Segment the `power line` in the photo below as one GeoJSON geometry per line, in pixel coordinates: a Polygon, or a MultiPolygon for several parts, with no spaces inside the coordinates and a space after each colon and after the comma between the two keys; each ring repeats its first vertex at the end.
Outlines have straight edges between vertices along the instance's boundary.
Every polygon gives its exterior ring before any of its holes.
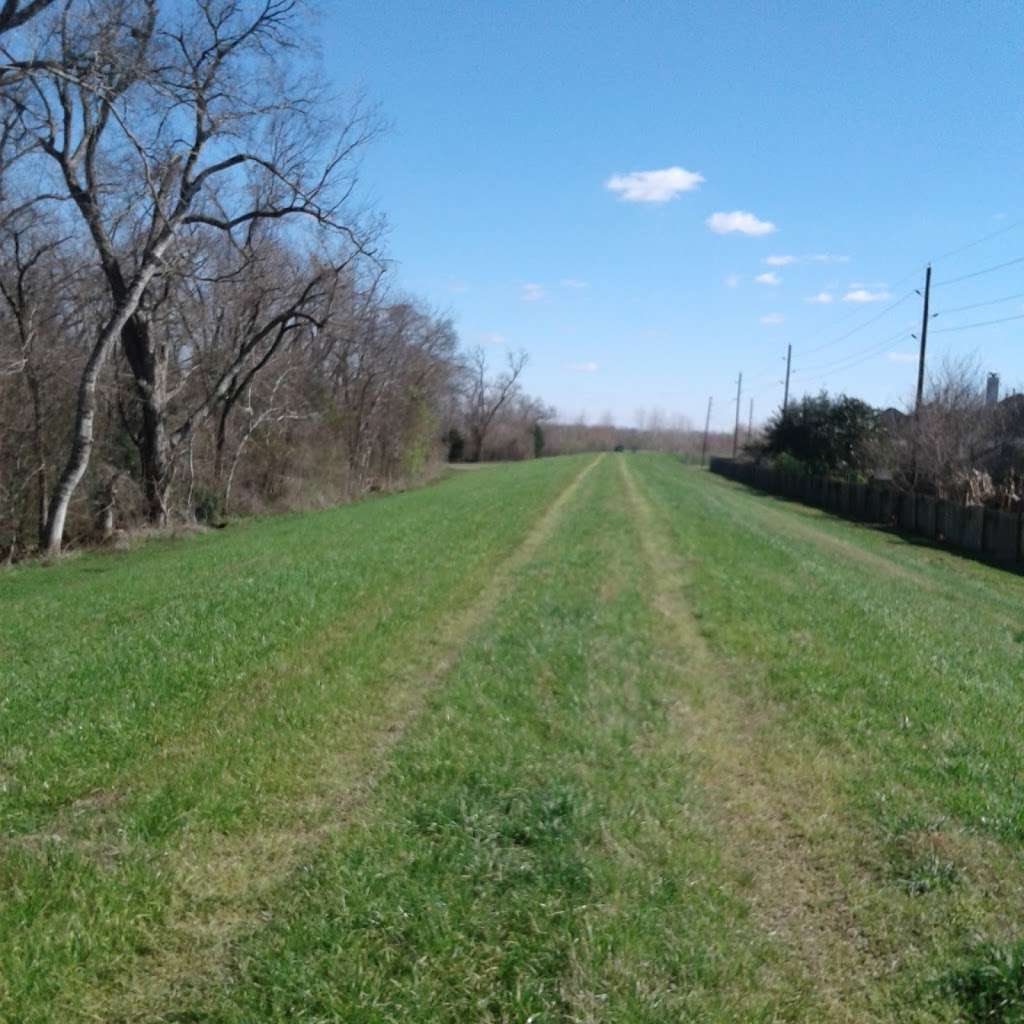
{"type": "Polygon", "coordinates": [[[998,319],[974,323],[941,329],[937,329],[932,333],[946,333],[994,325],[1024,319],[1024,313],[1019,315],[1011,316],[998,319]]]}
{"type": "MultiPolygon", "coordinates": [[[[879,321],[912,296],[918,294],[916,289],[907,292],[881,311],[850,330],[828,342],[808,350],[800,355],[810,355],[823,350],[850,338],[855,334],[879,321]]],[[[805,373],[837,366],[839,370],[850,368],[877,354],[879,349],[897,338],[904,336],[906,332],[902,330],[891,338],[872,346],[865,358],[846,366],[840,365],[857,354],[853,353],[833,362],[802,369],[793,375],[802,379],[805,373]]],[[[1023,262],[1024,256],[1009,261],[942,282],[940,284],[949,284],[979,276],[1023,262]]],[[[942,329],[943,332],[1011,321],[1019,317],[1010,317],[1002,320],[997,320],[953,328],[942,329]]],[[[946,254],[948,256],[965,250],[1005,231],[1011,228],[1006,228],[946,254]]],[[[1008,301],[1019,296],[1009,296],[1009,297],[991,302],[1008,301]]],[[[980,307],[989,303],[979,303],[975,308],[980,307]]],[[[947,310],[939,312],[954,312],[958,310],[947,310]]]]}
{"type": "Polygon", "coordinates": [[[989,267],[953,278],[938,282],[935,287],[943,286],[974,278],[980,276],[1003,269],[1007,267],[1019,264],[1024,262],[1024,255],[1014,259],[989,267]]]}
{"type": "MultiPolygon", "coordinates": [[[[844,366],[838,367],[820,375],[798,382],[802,385],[810,384],[827,378],[854,368],[882,354],[883,348],[876,351],[870,352],[862,358],[854,361],[844,366]]],[[[911,336],[908,331],[907,337],[911,336]]]]}
{"type": "MultiPolygon", "coordinates": [[[[880,356],[885,352],[887,347],[894,339],[890,339],[883,343],[853,359],[843,364],[835,366],[807,378],[797,378],[797,383],[802,386],[816,382],[850,370],[880,356]]],[[[911,338],[914,336],[909,332],[900,335],[899,338],[911,338]]]]}
{"type": "MultiPolygon", "coordinates": [[[[1024,218],[994,231],[945,253],[932,260],[933,264],[959,254],[1024,225],[1024,218]]],[[[855,309],[848,313],[813,331],[805,337],[804,341],[809,341],[828,331],[846,322],[859,312],[855,309]]],[[[897,288],[923,271],[923,265],[916,267],[891,285],[892,288],[897,288]]],[[[1002,265],[990,269],[1001,269],[1002,265]]],[[[952,280],[940,283],[953,283],[952,280]]],[[[953,280],[960,280],[966,278],[958,278],[953,280]]]]}
{"type": "Polygon", "coordinates": [[[986,301],[948,309],[943,309],[931,315],[934,317],[954,313],[962,312],[984,307],[998,304],[1020,298],[1024,298],[1024,292],[1019,292],[1014,294],[986,301]]]}
{"type": "MultiPolygon", "coordinates": [[[[856,306],[843,315],[817,329],[804,337],[803,341],[797,344],[812,340],[822,334],[832,330],[859,314],[861,310],[856,306]]],[[[916,276],[921,271],[914,269],[889,286],[894,289],[899,287],[916,276]]],[[[828,342],[818,348],[824,348],[834,342],[828,342]]],[[[905,298],[915,293],[911,290],[905,298]]],[[[812,348],[811,352],[819,350],[812,348]]]]}
{"type": "Polygon", "coordinates": [[[865,321],[839,337],[821,345],[806,351],[802,355],[810,355],[842,342],[863,329],[875,323],[915,294],[916,290],[911,290],[874,316],[865,321]]]}
{"type": "Polygon", "coordinates": [[[793,376],[802,376],[807,373],[813,373],[820,370],[827,370],[840,365],[851,359],[855,359],[866,353],[871,354],[877,349],[882,348],[895,341],[909,335],[909,330],[904,327],[894,334],[881,341],[876,341],[861,349],[846,354],[838,358],[825,363],[803,368],[798,372],[794,371],[793,376]]]}
{"type": "MultiPolygon", "coordinates": [[[[831,362],[792,372],[792,376],[800,379],[800,383],[810,383],[857,366],[878,355],[893,341],[906,337],[914,337],[908,330],[902,329],[897,333],[858,352],[851,353],[831,362]],[[804,380],[803,374],[823,369],[828,372],[804,380]]],[[[837,337],[799,354],[812,355],[842,342],[879,321],[915,294],[922,294],[916,289],[911,289],[878,313],[837,337]]],[[[938,256],[932,262],[943,261],[1023,226],[1023,218],[938,256]]],[[[998,264],[935,283],[932,287],[948,285],[986,275],[1024,262],[1024,255],[998,264]]],[[[939,311],[928,318],[981,308],[1023,297],[1022,292],[1000,298],[939,311]]],[[[946,328],[938,328],[932,333],[945,333],[994,325],[1024,319],[1022,314],[1009,317],[946,328]]],[[[805,336],[805,340],[811,340],[848,321],[860,311],[854,310],[805,336]]],[[[916,267],[891,287],[898,288],[920,272],[916,267]]],[[[775,371],[767,370],[751,379],[758,381],[773,376],[775,371]]],[[[734,428],[734,440],[738,431],[739,396],[737,395],[737,416],[734,428]]],[[[758,392],[757,398],[774,390],[773,386],[758,392]]],[[[783,381],[775,382],[781,387],[783,381]]]]}
{"type": "Polygon", "coordinates": [[[1024,220],[1019,220],[988,234],[972,242],[966,244],[950,251],[935,258],[932,263],[937,262],[959,254],[967,250],[1024,225],[1024,220]]]}

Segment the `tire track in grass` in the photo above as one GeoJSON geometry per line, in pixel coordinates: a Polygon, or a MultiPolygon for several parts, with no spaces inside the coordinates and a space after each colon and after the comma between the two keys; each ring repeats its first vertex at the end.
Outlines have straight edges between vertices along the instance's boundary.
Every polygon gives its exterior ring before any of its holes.
{"type": "Polygon", "coordinates": [[[91,1019],[122,1022],[149,1022],[162,1018],[157,1008],[175,1005],[175,994],[218,976],[239,936],[263,923],[256,901],[286,880],[312,850],[349,825],[359,807],[365,803],[388,766],[387,758],[426,707],[434,690],[456,663],[465,645],[492,617],[518,573],[549,538],[584,481],[605,456],[601,454],[587,463],[544,511],[526,538],[496,569],[475,603],[434,639],[428,659],[389,667],[394,677],[388,687],[387,715],[378,715],[356,739],[356,750],[349,746],[325,759],[320,773],[324,784],[299,804],[299,817],[289,828],[253,832],[177,851],[169,866],[185,904],[201,908],[185,912],[166,926],[166,935],[107,988],[99,988],[91,1002],[91,1019]]]}
{"type": "Polygon", "coordinates": [[[722,833],[723,855],[738,876],[750,878],[748,894],[755,916],[767,934],[786,950],[784,974],[766,982],[777,988],[780,1004],[805,996],[816,1009],[809,1019],[843,1021],[879,1020],[878,984],[885,967],[857,920],[852,889],[828,856],[828,850],[845,826],[830,801],[829,761],[807,765],[795,751],[767,747],[765,729],[778,712],[760,700],[756,706],[731,691],[727,671],[716,660],[699,631],[682,590],[687,568],[672,545],[663,521],[623,460],[622,473],[650,570],[651,603],[665,620],[665,642],[695,696],[693,701],[678,708],[683,731],[705,767],[704,786],[719,801],[713,816],[722,833]]]}
{"type": "Polygon", "coordinates": [[[182,1019],[221,1024],[250,1024],[255,1021],[523,1022],[770,1021],[756,978],[763,939],[747,944],[742,901],[725,893],[715,837],[708,826],[666,707],[679,685],[655,638],[659,624],[645,597],[647,570],[618,469],[607,458],[504,598],[487,629],[473,637],[427,710],[406,736],[355,828],[338,834],[266,904],[273,921],[236,944],[230,972],[178,1004],[182,1019]]]}

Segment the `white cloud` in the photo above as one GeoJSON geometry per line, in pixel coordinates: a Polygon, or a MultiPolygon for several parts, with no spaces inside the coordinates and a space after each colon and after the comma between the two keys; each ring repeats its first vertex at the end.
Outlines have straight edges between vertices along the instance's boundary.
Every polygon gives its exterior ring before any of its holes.
{"type": "Polygon", "coordinates": [[[570,364],[568,368],[572,371],[583,373],[595,373],[598,371],[599,367],[597,363],[593,361],[588,361],[575,364],[570,364]]]}
{"type": "Polygon", "coordinates": [[[544,298],[546,294],[544,286],[540,284],[529,282],[522,286],[522,296],[523,301],[537,301],[544,298]]]}
{"type": "Polygon", "coordinates": [[[573,289],[584,289],[589,287],[589,282],[577,278],[570,277],[561,279],[560,283],[562,287],[573,289]]]}
{"type": "Polygon", "coordinates": [[[830,292],[822,291],[815,295],[807,297],[804,302],[815,304],[827,304],[833,302],[833,296],[830,292]]]}
{"type": "Polygon", "coordinates": [[[711,231],[721,234],[736,232],[751,236],[758,236],[773,233],[776,229],[776,225],[772,222],[761,220],[750,212],[737,210],[729,212],[715,212],[707,218],[706,225],[711,231]]]}
{"type": "Polygon", "coordinates": [[[917,354],[910,352],[903,352],[891,351],[887,353],[887,357],[890,361],[898,363],[912,363],[916,362],[918,358],[917,354]]]}
{"type": "Polygon", "coordinates": [[[454,280],[449,282],[448,289],[450,292],[458,294],[467,292],[469,290],[469,286],[465,281],[459,280],[454,280]]]}
{"type": "Polygon", "coordinates": [[[723,279],[726,286],[730,288],[736,288],[742,279],[740,274],[730,274],[723,279]]]}
{"type": "Polygon", "coordinates": [[[891,293],[885,290],[871,291],[864,287],[851,286],[851,290],[846,293],[843,297],[843,302],[868,303],[882,301],[891,298],[891,293]]]}
{"type": "Polygon", "coordinates": [[[785,266],[790,264],[809,263],[829,264],[849,261],[849,257],[825,253],[812,253],[801,255],[771,255],[764,258],[763,262],[767,265],[777,267],[785,266]]]}
{"type": "Polygon", "coordinates": [[[501,346],[506,343],[506,339],[502,334],[495,332],[484,332],[479,335],[480,342],[486,345],[493,346],[501,346]]]}
{"type": "Polygon", "coordinates": [[[776,325],[784,322],[784,316],[780,313],[770,313],[760,317],[760,323],[767,325],[776,325]]]}
{"type": "Polygon", "coordinates": [[[642,171],[614,175],[605,182],[605,187],[614,192],[618,193],[621,199],[633,202],[665,202],[674,198],[680,193],[696,189],[705,179],[701,174],[676,166],[658,170],[642,171]]]}
{"type": "Polygon", "coordinates": [[[765,272],[754,277],[756,283],[771,285],[779,285],[782,281],[775,272],[765,272]]]}

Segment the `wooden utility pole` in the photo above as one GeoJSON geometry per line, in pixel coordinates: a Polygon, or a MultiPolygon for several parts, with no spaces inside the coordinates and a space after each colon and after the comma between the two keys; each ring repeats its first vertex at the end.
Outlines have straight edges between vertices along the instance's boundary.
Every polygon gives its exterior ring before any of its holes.
{"type": "Polygon", "coordinates": [[[915,410],[915,419],[918,418],[923,399],[923,393],[925,373],[926,348],[929,317],[929,306],[932,269],[930,263],[926,269],[925,283],[923,294],[923,306],[922,325],[920,335],[919,360],[915,410]]]}
{"type": "Polygon", "coordinates": [[[709,430],[713,398],[709,396],[702,446],[701,457],[701,466],[703,467],[705,463],[708,442],[709,430]]]}
{"type": "Polygon", "coordinates": [[[787,412],[790,381],[791,358],[792,348],[791,344],[787,345],[786,368],[783,409],[783,414],[787,412]]]}
{"type": "Polygon", "coordinates": [[[738,377],[735,417],[733,450],[732,455],[735,460],[738,449],[738,440],[740,417],[740,407],[742,391],[742,371],[738,377]]]}
{"type": "Polygon", "coordinates": [[[752,428],[754,404],[754,400],[752,396],[749,401],[748,429],[747,430],[746,440],[749,445],[752,435],[752,428]]]}

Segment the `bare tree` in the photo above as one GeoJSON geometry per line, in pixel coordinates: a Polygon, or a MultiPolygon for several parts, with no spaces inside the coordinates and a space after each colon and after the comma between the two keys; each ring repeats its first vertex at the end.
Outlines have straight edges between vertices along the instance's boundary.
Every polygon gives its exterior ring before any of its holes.
{"type": "Polygon", "coordinates": [[[890,469],[898,485],[908,489],[929,492],[956,502],[979,501],[995,494],[991,475],[1000,475],[1007,469],[1001,456],[1010,424],[1006,407],[986,405],[981,369],[974,357],[948,358],[929,376],[920,408],[901,416],[892,411],[881,416],[886,429],[881,436],[875,457],[878,465],[890,469]]]}
{"type": "Polygon", "coordinates": [[[174,447],[167,422],[169,360],[166,346],[153,334],[151,316],[167,276],[186,272],[184,240],[200,232],[244,233],[256,221],[300,218],[343,235],[354,250],[365,250],[369,233],[354,227],[344,212],[355,185],[353,157],[375,132],[375,121],[356,106],[340,125],[326,125],[319,90],[285,70],[298,42],[294,0],[266,0],[255,7],[237,0],[193,0],[179,17],[160,15],[155,0],[110,0],[100,5],[68,0],[53,23],[43,51],[25,59],[4,48],[5,72],[28,79],[32,87],[15,98],[22,125],[57,170],[57,186],[73,203],[86,228],[108,288],[109,310],[98,331],[79,383],[75,424],[67,462],[54,488],[47,519],[46,545],[51,554],[60,550],[68,505],[88,466],[95,440],[96,383],[113,344],[121,340],[143,412],[140,439],[143,484],[150,521],[163,522],[174,447]]]}
{"type": "Polygon", "coordinates": [[[30,0],[26,3],[21,3],[17,0],[4,0],[0,10],[0,34],[4,34],[20,28],[43,12],[52,4],[55,0],[30,0]]]}
{"type": "Polygon", "coordinates": [[[525,352],[509,353],[507,360],[506,369],[495,377],[489,377],[486,353],[479,347],[470,354],[466,374],[464,415],[470,442],[470,461],[476,462],[481,459],[488,433],[495,418],[502,409],[518,392],[518,382],[528,360],[525,352]]]}
{"type": "Polygon", "coordinates": [[[32,470],[31,478],[36,492],[36,531],[41,544],[44,538],[48,501],[50,464],[46,422],[49,412],[45,395],[47,379],[52,373],[52,360],[42,350],[61,317],[62,309],[52,301],[57,289],[57,279],[65,269],[52,258],[65,240],[46,236],[27,225],[23,228],[16,222],[6,221],[2,251],[4,266],[0,274],[0,294],[9,313],[18,355],[5,369],[8,374],[18,373],[24,381],[30,420],[29,447],[32,470]]]}

